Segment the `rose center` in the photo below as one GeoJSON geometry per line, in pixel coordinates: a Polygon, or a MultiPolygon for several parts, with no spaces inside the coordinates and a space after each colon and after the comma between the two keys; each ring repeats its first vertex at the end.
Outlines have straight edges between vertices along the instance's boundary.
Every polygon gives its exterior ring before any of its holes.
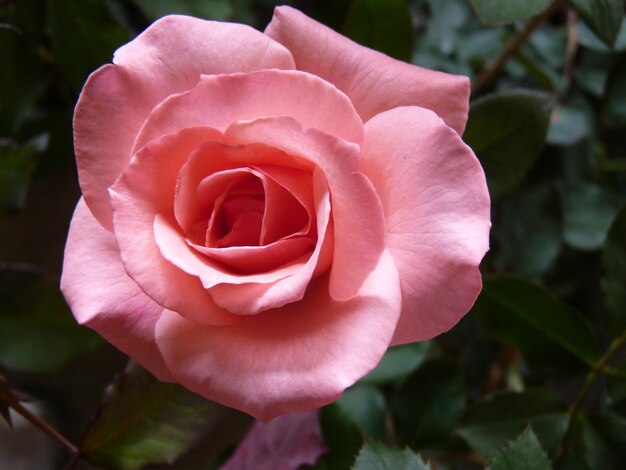
{"type": "Polygon", "coordinates": [[[259,246],[262,226],[265,209],[265,194],[262,182],[256,176],[250,175],[230,189],[221,201],[216,201],[210,227],[209,241],[217,248],[236,246],[259,246]]]}

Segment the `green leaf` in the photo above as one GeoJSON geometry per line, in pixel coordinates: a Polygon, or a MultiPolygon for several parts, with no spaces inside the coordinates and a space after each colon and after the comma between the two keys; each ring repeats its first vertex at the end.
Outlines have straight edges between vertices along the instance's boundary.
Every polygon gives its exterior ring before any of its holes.
{"type": "Polygon", "coordinates": [[[603,248],[602,259],[604,274],[602,281],[602,287],[606,298],[607,314],[608,323],[614,333],[619,335],[626,327],[626,214],[626,207],[623,207],[614,221],[610,229],[603,248]]]}
{"type": "Polygon", "coordinates": [[[136,364],[131,363],[125,373],[119,377],[109,389],[97,417],[88,430],[80,445],[81,455],[90,462],[119,470],[135,470],[146,466],[171,462],[192,448],[207,432],[219,433],[222,426],[235,411],[205,399],[176,384],[160,382],[136,364]]]}
{"type": "Polygon", "coordinates": [[[385,423],[386,405],[384,396],[381,391],[374,387],[367,385],[357,384],[344,392],[343,396],[335,403],[339,408],[349,416],[352,422],[357,425],[363,435],[376,438],[383,438],[385,434],[385,423]]]}
{"type": "Polygon", "coordinates": [[[376,368],[361,380],[360,383],[375,384],[380,384],[398,380],[405,377],[420,366],[434,349],[434,343],[427,341],[419,342],[396,346],[392,347],[386,352],[381,361],[376,368]]]}
{"type": "Polygon", "coordinates": [[[608,459],[615,461],[620,469],[623,468],[623,464],[626,459],[626,417],[611,411],[602,414],[590,416],[589,420],[594,429],[602,440],[608,454],[608,459]]]}
{"type": "Polygon", "coordinates": [[[171,14],[179,14],[188,15],[210,20],[227,21],[231,21],[235,19],[248,18],[251,16],[251,4],[250,0],[133,0],[147,17],[153,21],[163,16],[171,14]]]}
{"type": "Polygon", "coordinates": [[[584,461],[588,464],[588,468],[594,469],[613,470],[617,470],[621,467],[620,458],[615,456],[611,451],[608,444],[587,418],[580,415],[576,422],[581,428],[584,461]]]}
{"type": "Polygon", "coordinates": [[[605,90],[608,77],[608,72],[613,61],[610,55],[587,50],[580,50],[579,57],[575,72],[575,82],[580,88],[598,98],[603,98],[605,94],[605,90]]]}
{"type": "Polygon", "coordinates": [[[547,136],[547,143],[554,145],[572,145],[582,140],[590,135],[592,130],[589,116],[584,110],[577,107],[559,105],[554,108],[551,117],[549,130],[547,136]]]}
{"type": "Polygon", "coordinates": [[[352,470],[429,470],[432,468],[410,449],[406,448],[402,450],[390,447],[379,442],[367,441],[361,449],[352,470]]]}
{"type": "Polygon", "coordinates": [[[538,188],[529,188],[525,191],[508,198],[504,198],[501,204],[501,209],[495,216],[493,232],[495,257],[494,264],[499,271],[508,271],[530,276],[537,276],[548,270],[558,255],[561,245],[561,215],[556,191],[549,187],[542,186],[538,188]]]}
{"type": "Polygon", "coordinates": [[[547,96],[537,93],[522,91],[514,91],[495,94],[474,102],[471,107],[467,126],[464,136],[465,141],[474,149],[482,164],[486,174],[490,192],[494,198],[511,189],[521,181],[536,159],[544,145],[549,123],[550,103],[547,96]]]}
{"type": "Polygon", "coordinates": [[[613,51],[622,51],[626,50],[626,17],[622,19],[622,21],[618,35],[612,48],[610,48],[600,39],[594,34],[584,21],[580,21],[578,24],[579,36],[579,44],[596,52],[600,52],[607,54],[613,51]]]}
{"type": "Polygon", "coordinates": [[[458,434],[467,442],[470,447],[487,459],[491,459],[507,441],[518,435],[530,424],[533,428],[544,448],[550,449],[560,442],[566,433],[568,421],[568,415],[560,401],[547,391],[543,390],[529,390],[522,393],[507,393],[495,395],[475,404],[468,408],[458,429],[458,434]]]}
{"type": "Polygon", "coordinates": [[[626,56],[622,56],[614,65],[610,70],[607,80],[606,92],[604,101],[605,107],[605,112],[608,119],[611,123],[622,126],[626,125],[626,56]]]}
{"type": "Polygon", "coordinates": [[[435,445],[450,436],[465,404],[465,396],[458,369],[455,363],[447,360],[440,359],[427,362],[405,381],[401,385],[391,399],[391,406],[398,436],[401,442],[417,448],[422,448],[435,445]]]}
{"type": "Polygon", "coordinates": [[[105,0],[56,0],[48,3],[48,11],[53,50],[56,62],[61,72],[70,83],[75,91],[80,90],[90,72],[106,63],[111,62],[114,51],[129,39],[124,29],[113,21],[110,15],[105,0]]]}
{"type": "Polygon", "coordinates": [[[577,311],[561,303],[541,287],[526,281],[508,276],[502,275],[489,278],[485,281],[483,289],[476,304],[476,312],[481,322],[491,337],[514,346],[522,351],[527,359],[533,358],[537,362],[545,361],[550,362],[551,356],[561,349],[568,352],[588,364],[592,364],[597,358],[595,339],[587,324],[577,311]],[[555,352],[555,346],[560,347],[555,352]]]}
{"type": "Polygon", "coordinates": [[[610,47],[614,44],[616,38],[619,32],[624,14],[624,4],[623,0],[571,0],[571,3],[591,29],[602,41],[610,47]]]}
{"type": "Polygon", "coordinates": [[[532,429],[529,427],[516,439],[508,444],[495,458],[490,466],[490,470],[549,470],[552,468],[546,454],[532,429]]]}
{"type": "MultiPolygon", "coordinates": [[[[21,126],[24,120],[28,117],[45,88],[48,79],[44,74],[42,64],[36,53],[36,44],[17,27],[8,26],[0,29],[0,55],[5,66],[0,67],[0,137],[6,137],[14,134],[21,126]]],[[[13,20],[11,18],[6,18],[0,17],[0,22],[13,20]]]]}
{"type": "Polygon", "coordinates": [[[343,31],[348,37],[361,44],[374,49],[401,60],[410,61],[413,47],[413,26],[406,0],[387,0],[383,2],[376,0],[353,0],[352,4],[348,13],[343,31]]]}
{"type": "Polygon", "coordinates": [[[24,207],[28,188],[32,174],[37,164],[37,155],[47,146],[47,139],[44,135],[43,137],[27,144],[21,146],[14,144],[2,145],[0,142],[0,213],[20,210],[24,207]]]}
{"type": "MultiPolygon", "coordinates": [[[[460,54],[464,47],[459,47],[467,39],[461,30],[472,17],[471,8],[464,2],[460,2],[457,0],[428,0],[428,6],[430,13],[430,17],[427,23],[425,34],[419,38],[418,46],[416,49],[415,63],[421,63],[425,55],[425,49],[429,50],[437,55],[443,66],[444,62],[443,56],[451,56],[457,49],[460,54]]],[[[450,66],[459,67],[458,61],[452,60],[450,66]]],[[[437,69],[444,69],[440,65],[437,69]]],[[[500,47],[502,42],[498,40],[500,47]]]]}
{"type": "Polygon", "coordinates": [[[503,46],[503,32],[498,28],[493,29],[479,30],[470,35],[466,35],[463,39],[463,47],[459,48],[457,52],[460,60],[471,64],[477,68],[484,67],[484,65],[501,51],[503,46]]]}
{"type": "Polygon", "coordinates": [[[329,453],[323,455],[315,468],[326,469],[342,469],[351,467],[363,443],[363,438],[359,429],[348,412],[336,403],[334,403],[323,408],[320,414],[320,424],[323,438],[329,450],[329,453]]]}
{"type": "Polygon", "coordinates": [[[604,242],[609,229],[621,205],[620,199],[612,192],[596,184],[576,183],[565,186],[562,193],[562,201],[564,213],[564,239],[567,244],[574,248],[581,250],[595,250],[600,248],[604,242]]]}
{"type": "Polygon", "coordinates": [[[510,23],[539,14],[545,10],[551,4],[551,0],[470,0],[477,16],[484,25],[491,26],[510,23]]]}
{"type": "Polygon", "coordinates": [[[102,342],[99,336],[86,328],[78,325],[70,313],[56,284],[49,281],[39,272],[25,267],[5,265],[0,270],[0,343],[0,364],[10,369],[27,372],[41,372],[54,371],[73,357],[92,350],[102,342]]]}

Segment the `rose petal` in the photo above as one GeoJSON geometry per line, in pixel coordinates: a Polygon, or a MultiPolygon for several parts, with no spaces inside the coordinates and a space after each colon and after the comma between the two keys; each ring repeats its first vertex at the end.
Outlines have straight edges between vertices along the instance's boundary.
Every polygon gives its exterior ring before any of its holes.
{"type": "Polygon", "coordinates": [[[249,246],[221,248],[209,248],[205,246],[191,245],[194,249],[210,257],[215,260],[242,272],[244,274],[251,274],[269,271],[300,258],[313,251],[316,243],[312,238],[304,237],[299,238],[283,239],[266,246],[254,247],[249,246]]]}
{"type": "Polygon", "coordinates": [[[156,346],[154,330],[157,321],[163,311],[162,307],[146,296],[143,292],[126,273],[120,259],[117,244],[113,235],[102,227],[93,216],[82,198],[77,205],[71,224],[65,251],[61,289],[72,311],[78,322],[95,330],[119,349],[131,356],[159,379],[165,381],[173,380],[156,346]]]}
{"type": "Polygon", "coordinates": [[[266,421],[276,416],[290,412],[311,410],[336,400],[344,390],[372,369],[378,362],[386,350],[393,333],[399,313],[401,301],[397,271],[390,255],[386,251],[381,257],[378,265],[364,284],[360,296],[348,302],[335,302],[328,294],[328,277],[317,278],[303,301],[247,318],[232,327],[213,327],[197,325],[172,312],[166,312],[157,323],[157,344],[168,366],[181,384],[207,398],[240,409],[266,421]]]}
{"type": "Polygon", "coordinates": [[[74,143],[82,191],[86,201],[97,219],[107,228],[111,228],[111,211],[107,191],[130,160],[136,136],[151,110],[166,97],[191,89],[197,84],[201,74],[217,74],[254,71],[272,68],[293,69],[293,58],[284,47],[250,27],[238,24],[207,21],[185,16],[167,16],[157,21],[134,40],[116,51],[112,64],[105,65],[91,75],[83,90],[74,114],[74,143]]]}
{"type": "Polygon", "coordinates": [[[212,129],[188,129],[151,143],[134,156],[133,160],[110,190],[111,200],[114,213],[114,229],[123,263],[130,277],[156,302],[193,320],[213,324],[227,324],[237,321],[237,317],[217,307],[198,279],[182,271],[164,259],[155,240],[153,225],[156,214],[172,213],[177,174],[193,149],[202,142],[220,138],[220,133],[212,129]]]}
{"type": "Polygon", "coordinates": [[[363,124],[349,99],[332,85],[317,77],[304,72],[288,70],[264,70],[242,74],[202,76],[197,86],[188,92],[171,96],[154,109],[148,118],[135,143],[135,150],[154,139],[177,131],[186,127],[211,127],[224,131],[233,121],[254,119],[261,116],[292,116],[306,128],[319,128],[351,142],[362,143],[363,124]]]}
{"type": "Polygon", "coordinates": [[[305,465],[314,465],[320,456],[327,450],[322,438],[319,420],[319,410],[307,413],[294,413],[279,417],[267,423],[257,421],[246,435],[233,454],[219,470],[296,470],[305,465]]]}
{"type": "Polygon", "coordinates": [[[332,83],[348,95],[364,121],[383,111],[404,105],[416,105],[431,109],[443,118],[446,123],[461,134],[464,129],[468,114],[470,89],[468,78],[430,70],[395,60],[383,54],[359,45],[290,7],[282,6],[275,9],[274,16],[264,33],[289,48],[294,58],[297,68],[311,73],[332,83]]]}
{"type": "Polygon", "coordinates": [[[416,107],[403,107],[382,113],[366,123],[366,133],[361,170],[368,175],[383,203],[387,225],[387,245],[398,267],[402,282],[403,310],[394,338],[394,344],[428,339],[448,330],[471,308],[481,288],[481,276],[478,266],[488,248],[490,221],[490,201],[483,170],[470,148],[464,144],[459,136],[431,111],[416,107]]]}
{"type": "MultiPolygon", "coordinates": [[[[264,181],[266,200],[266,204],[260,241],[263,245],[271,243],[296,234],[302,234],[309,225],[309,220],[307,212],[305,209],[287,188],[279,184],[272,178],[268,176],[264,181]]],[[[312,195],[311,174],[302,174],[300,180],[304,189],[308,189],[312,195]]],[[[265,168],[261,169],[265,174],[265,168]]]]}
{"type": "Polygon", "coordinates": [[[335,241],[330,283],[331,296],[337,300],[347,300],[357,294],[363,282],[376,265],[384,247],[385,230],[383,213],[380,201],[368,179],[355,171],[359,160],[359,149],[354,145],[315,129],[304,130],[294,119],[287,117],[278,118],[261,118],[253,121],[239,122],[228,128],[224,134],[224,143],[239,142],[237,143],[258,142],[281,149],[290,154],[306,158],[318,165],[327,181],[331,194],[335,241]]]}
{"type": "Polygon", "coordinates": [[[306,260],[299,258],[270,271],[251,274],[236,273],[224,268],[221,263],[211,260],[187,243],[185,236],[173,219],[157,213],[153,222],[153,233],[156,244],[163,258],[184,272],[200,280],[204,288],[208,289],[220,283],[226,283],[237,285],[251,282],[260,283],[271,283],[296,273],[305,265],[306,260]]]}

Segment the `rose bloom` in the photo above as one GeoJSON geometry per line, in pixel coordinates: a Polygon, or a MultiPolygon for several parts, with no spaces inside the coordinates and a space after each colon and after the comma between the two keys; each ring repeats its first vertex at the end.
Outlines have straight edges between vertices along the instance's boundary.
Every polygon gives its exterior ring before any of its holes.
{"type": "Polygon", "coordinates": [[[75,317],[164,381],[177,382],[203,396],[266,420],[293,411],[306,411],[329,403],[375,367],[389,346],[428,339],[450,329],[470,309],[482,286],[478,266],[489,245],[490,203],[482,167],[460,137],[468,115],[469,79],[412,66],[358,45],[290,7],[278,7],[264,34],[244,25],[206,21],[184,16],[165,16],[115,53],[113,61],[92,73],[83,89],[74,114],[74,142],[82,193],[69,230],[61,287],[75,317]]]}

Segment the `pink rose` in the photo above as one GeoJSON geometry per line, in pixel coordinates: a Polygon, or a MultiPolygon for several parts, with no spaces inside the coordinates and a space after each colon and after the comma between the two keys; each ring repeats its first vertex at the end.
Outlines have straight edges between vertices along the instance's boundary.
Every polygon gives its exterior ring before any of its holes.
{"type": "Polygon", "coordinates": [[[83,197],[76,207],[67,243],[61,288],[78,321],[91,327],[162,380],[178,382],[201,395],[266,420],[291,411],[304,411],[330,403],[376,365],[389,346],[431,338],[449,329],[470,309],[482,285],[478,265],[488,247],[489,199],[484,174],[472,151],[460,140],[468,112],[469,79],[415,67],[360,46],[289,7],[279,7],[264,34],[240,24],[210,22],[183,16],[164,17],[115,53],[114,60],[92,74],[83,89],[74,116],[75,148],[83,197]]]}

